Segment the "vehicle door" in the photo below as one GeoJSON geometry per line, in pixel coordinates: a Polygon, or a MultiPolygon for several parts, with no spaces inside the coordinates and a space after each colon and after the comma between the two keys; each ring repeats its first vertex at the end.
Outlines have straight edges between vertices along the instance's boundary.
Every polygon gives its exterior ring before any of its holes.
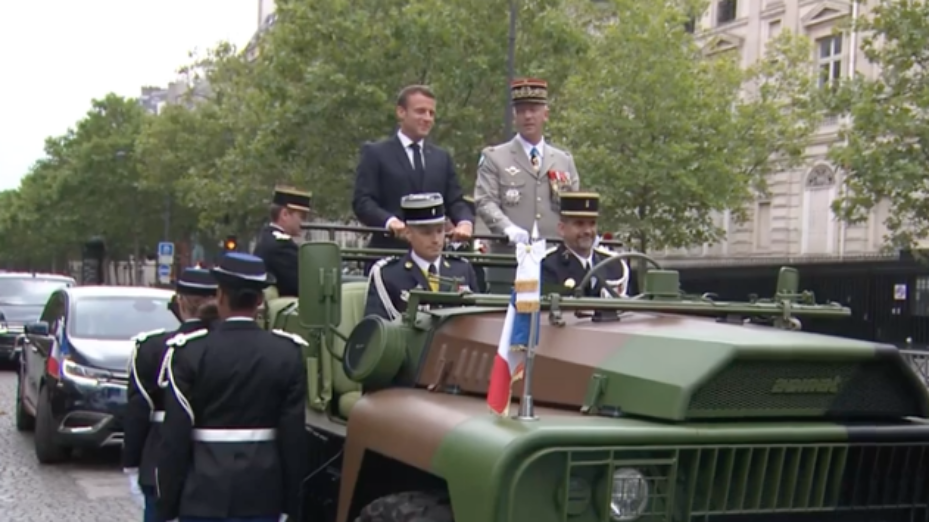
{"type": "Polygon", "coordinates": [[[48,356],[54,351],[56,342],[55,337],[59,334],[60,326],[64,317],[66,298],[64,292],[55,292],[49,299],[38,321],[47,323],[49,330],[48,335],[26,334],[24,352],[26,360],[26,376],[28,383],[25,391],[27,400],[33,405],[37,404],[39,385],[45,373],[48,356]]]}

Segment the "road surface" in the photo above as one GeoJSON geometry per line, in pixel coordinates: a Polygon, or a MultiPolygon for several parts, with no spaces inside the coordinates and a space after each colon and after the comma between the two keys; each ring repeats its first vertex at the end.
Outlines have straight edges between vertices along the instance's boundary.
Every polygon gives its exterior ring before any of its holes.
{"type": "Polygon", "coordinates": [[[0,522],[141,522],[141,510],[132,502],[128,485],[119,465],[118,451],[87,455],[79,455],[71,462],[63,465],[40,466],[35,458],[31,434],[16,432],[14,425],[14,409],[16,378],[15,371],[3,366],[0,370],[0,522]]]}

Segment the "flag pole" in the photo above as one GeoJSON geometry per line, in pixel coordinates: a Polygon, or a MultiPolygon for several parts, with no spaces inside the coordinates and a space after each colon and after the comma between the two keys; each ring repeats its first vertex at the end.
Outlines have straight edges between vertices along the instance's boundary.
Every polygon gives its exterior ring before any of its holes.
{"type": "Polygon", "coordinates": [[[526,351],[526,357],[524,369],[524,374],[523,391],[520,401],[517,419],[524,421],[530,421],[539,419],[535,415],[534,404],[532,394],[532,384],[537,332],[539,328],[539,321],[540,315],[538,311],[533,313],[530,322],[530,339],[526,351]]]}
{"type": "MultiPolygon", "coordinates": [[[[530,326],[529,337],[526,349],[526,353],[524,367],[524,375],[523,390],[520,401],[517,419],[523,421],[530,421],[539,420],[535,414],[534,403],[532,395],[533,372],[534,366],[535,353],[540,325],[540,312],[538,307],[532,314],[530,318],[530,326]]],[[[530,244],[535,246],[539,239],[537,221],[533,226],[530,244]]],[[[539,301],[541,298],[541,273],[539,273],[539,301]]],[[[541,258],[537,261],[541,262],[541,258]]],[[[544,252],[544,245],[542,249],[544,252]]]]}

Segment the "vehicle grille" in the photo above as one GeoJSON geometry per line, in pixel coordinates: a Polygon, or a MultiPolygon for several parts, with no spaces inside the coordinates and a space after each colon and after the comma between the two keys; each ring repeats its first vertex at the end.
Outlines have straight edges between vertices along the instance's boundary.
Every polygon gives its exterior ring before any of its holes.
{"type": "MultiPolygon", "coordinates": [[[[734,445],[670,448],[664,447],[642,447],[617,450],[589,448],[556,449],[531,459],[546,466],[564,464],[558,496],[563,520],[608,520],[613,471],[622,468],[634,468],[644,476],[649,490],[649,501],[641,522],[929,522],[929,443],[863,443],[859,444],[734,445]],[[592,513],[569,516],[571,504],[578,505],[567,477],[583,477],[592,487],[590,505],[592,513]]],[[[521,467],[517,481],[527,480],[538,484],[538,480],[526,478],[540,474],[531,462],[521,467]]],[[[510,503],[510,509],[519,512],[521,505],[510,503]]],[[[526,491],[516,488],[520,497],[526,491]]]]}
{"type": "Polygon", "coordinates": [[[691,419],[705,418],[734,417],[806,414],[820,416],[825,412],[862,416],[884,416],[902,418],[921,411],[919,401],[891,361],[878,359],[860,362],[828,361],[810,361],[802,363],[791,361],[736,361],[694,392],[686,416],[691,419]],[[772,393],[772,383],[785,375],[800,378],[836,377],[842,382],[837,393],[772,393]]]}

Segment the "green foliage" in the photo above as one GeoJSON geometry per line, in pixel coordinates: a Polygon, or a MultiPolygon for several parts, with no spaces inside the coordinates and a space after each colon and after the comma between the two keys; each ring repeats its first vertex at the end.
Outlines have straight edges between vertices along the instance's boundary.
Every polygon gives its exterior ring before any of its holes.
{"type": "Polygon", "coordinates": [[[874,79],[858,76],[838,89],[832,101],[834,112],[850,114],[852,124],[841,136],[846,142],[830,150],[831,159],[845,170],[843,193],[832,206],[838,216],[851,224],[867,221],[872,209],[886,199],[892,209],[885,222],[889,246],[906,248],[929,235],[929,202],[925,196],[928,192],[929,152],[929,4],[923,2],[883,0],[874,6],[868,16],[860,19],[857,28],[862,34],[862,53],[882,73],[874,79]]]}
{"type": "MultiPolygon", "coordinates": [[[[135,100],[110,95],[92,102],[91,110],[66,135],[48,140],[45,153],[15,191],[0,193],[0,236],[9,247],[0,253],[0,265],[40,268],[78,256],[79,245],[91,235],[103,235],[113,256],[150,253],[157,241],[195,239],[205,244],[232,232],[246,239],[266,219],[265,210],[274,184],[289,184],[313,190],[316,210],[325,219],[350,219],[350,201],[358,152],[363,142],[388,137],[395,129],[395,96],[405,84],[428,83],[438,95],[438,119],[432,138],[452,152],[463,185],[472,186],[480,148],[501,141],[506,102],[507,1],[490,8],[484,0],[279,0],[276,25],[259,39],[257,58],[223,43],[180,69],[195,87],[180,104],[165,107],[157,116],[144,113],[135,100]],[[170,227],[163,219],[170,208],[170,227]]],[[[590,0],[519,0],[516,75],[543,77],[549,82],[552,113],[551,141],[564,144],[577,156],[584,186],[602,191],[609,222],[627,228],[642,248],[681,245],[717,239],[712,213],[729,208],[738,209],[764,187],[764,174],[797,161],[815,122],[809,75],[802,74],[810,53],[805,40],[785,34],[775,44],[764,64],[745,72],[726,56],[707,58],[683,27],[688,15],[706,6],[697,0],[669,3],[626,0],[592,4],[590,0]],[[746,94],[741,87],[748,81],[756,88],[746,94]]]]}
{"type": "MultiPolygon", "coordinates": [[[[785,33],[772,42],[764,60],[748,70],[742,70],[736,58],[725,54],[708,56],[684,27],[694,6],[669,7],[659,2],[612,0],[613,17],[592,17],[595,36],[590,51],[565,87],[555,113],[556,131],[575,154],[583,184],[601,192],[603,225],[623,231],[639,250],[686,246],[719,240],[723,231],[713,218],[720,212],[731,208],[737,218],[744,217],[744,205],[765,189],[765,175],[799,162],[806,144],[817,124],[817,106],[809,71],[811,52],[807,39],[785,33]]],[[[712,49],[714,40],[705,44],[712,49]]]]}

